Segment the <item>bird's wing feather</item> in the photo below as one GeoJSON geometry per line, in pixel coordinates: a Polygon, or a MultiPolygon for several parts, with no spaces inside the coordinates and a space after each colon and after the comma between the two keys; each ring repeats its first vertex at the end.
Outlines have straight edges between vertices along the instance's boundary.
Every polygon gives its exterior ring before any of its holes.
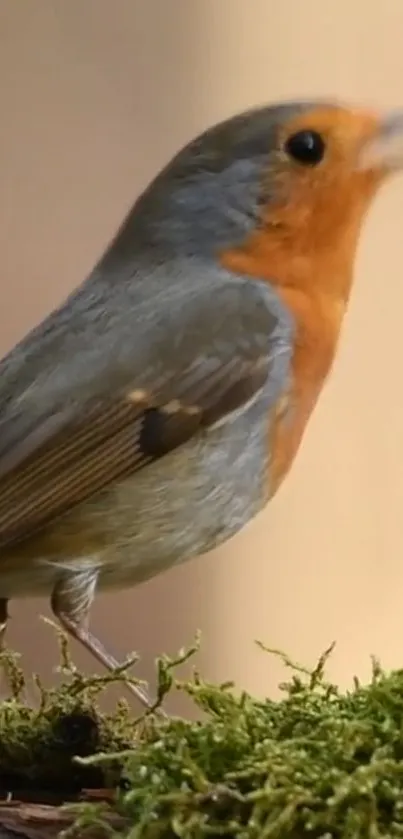
{"type": "MultiPolygon", "coordinates": [[[[260,392],[267,394],[267,408],[276,401],[286,378],[291,349],[290,324],[283,320],[281,311],[267,287],[253,281],[244,281],[211,297],[204,293],[184,295],[170,301],[169,312],[161,312],[159,328],[150,341],[136,314],[132,312],[132,335],[139,333],[122,365],[120,350],[111,349],[105,355],[93,388],[89,382],[85,352],[81,359],[69,358],[58,334],[57,381],[63,383],[58,398],[49,399],[49,381],[38,376],[25,391],[17,392],[0,413],[0,548],[28,538],[47,524],[115,481],[130,475],[170,452],[200,432],[245,406],[260,392]],[[82,366],[82,383],[74,363],[78,360],[82,366]]],[[[67,318],[64,335],[70,335],[67,318]]],[[[47,363],[52,366],[51,354],[47,363]]]]}

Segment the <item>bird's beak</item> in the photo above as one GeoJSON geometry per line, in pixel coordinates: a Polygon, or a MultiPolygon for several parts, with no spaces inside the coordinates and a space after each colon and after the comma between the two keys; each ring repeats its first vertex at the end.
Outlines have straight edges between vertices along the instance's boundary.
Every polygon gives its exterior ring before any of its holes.
{"type": "Polygon", "coordinates": [[[359,167],[362,169],[374,169],[383,170],[385,173],[403,169],[403,111],[397,111],[387,115],[379,120],[377,127],[368,140],[362,146],[359,158],[359,167]]]}

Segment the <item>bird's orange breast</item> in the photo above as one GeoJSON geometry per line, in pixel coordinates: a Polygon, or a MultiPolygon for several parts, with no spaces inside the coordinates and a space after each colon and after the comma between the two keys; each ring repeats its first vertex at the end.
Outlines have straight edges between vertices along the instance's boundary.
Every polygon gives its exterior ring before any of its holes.
{"type": "MultiPolygon", "coordinates": [[[[236,272],[267,279],[276,289],[279,295],[293,314],[295,325],[295,343],[288,391],[282,394],[272,416],[268,418],[268,443],[270,455],[269,495],[273,495],[278,489],[289,470],[298,451],[306,427],[331,367],[335,354],[346,301],[343,296],[322,293],[320,283],[315,281],[316,272],[336,270],[336,265],[324,265],[317,259],[303,261],[288,252],[286,260],[280,250],[272,249],[270,255],[257,238],[254,248],[226,251],[222,256],[222,261],[226,268],[236,272]],[[310,272],[310,282],[297,282],[297,276],[310,272]]],[[[337,267],[344,272],[352,268],[352,259],[337,267]]]]}
{"type": "Polygon", "coordinates": [[[269,435],[269,443],[271,458],[270,485],[272,495],[276,492],[289,470],[298,451],[306,427],[331,367],[335,353],[339,331],[338,320],[335,313],[325,307],[325,312],[320,300],[306,298],[294,290],[281,289],[281,296],[293,312],[296,322],[296,340],[292,362],[289,391],[282,395],[269,435]]]}

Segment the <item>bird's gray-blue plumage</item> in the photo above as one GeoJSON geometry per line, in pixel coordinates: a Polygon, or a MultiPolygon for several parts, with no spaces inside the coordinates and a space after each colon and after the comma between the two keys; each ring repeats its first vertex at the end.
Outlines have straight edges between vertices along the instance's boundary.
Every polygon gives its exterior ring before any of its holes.
{"type": "MultiPolygon", "coordinates": [[[[289,342],[290,316],[281,305],[275,292],[249,279],[235,277],[217,266],[217,249],[236,243],[256,223],[264,165],[276,151],[275,139],[277,127],[283,119],[315,103],[310,102],[255,109],[220,123],[186,146],[162,172],[138,200],[124,222],[118,234],[85,283],[57,310],[35,329],[0,362],[0,457],[12,444],[13,436],[25,436],[29,430],[31,419],[73,409],[88,393],[97,394],[124,386],[129,378],[141,386],[151,385],[155,371],[159,374],[169,354],[174,370],[181,371],[185,356],[218,352],[217,335],[222,343],[231,344],[235,336],[241,344],[247,334],[254,343],[258,340],[248,322],[244,301],[250,299],[252,319],[264,298],[264,305],[272,314],[270,320],[283,344],[289,342]],[[231,331],[229,323],[232,306],[241,319],[231,331]]],[[[271,331],[265,323],[260,338],[262,343],[271,331]]],[[[280,363],[284,374],[288,356],[282,353],[280,363]]]]}
{"type": "MultiPolygon", "coordinates": [[[[1,483],[12,469],[17,470],[62,432],[79,421],[88,400],[122,400],[131,389],[142,389],[166,402],[197,393],[198,383],[229,369],[263,358],[266,374],[264,383],[253,396],[212,427],[194,435],[189,441],[120,483],[114,482],[54,523],[61,540],[55,557],[40,555],[45,546],[37,539],[36,588],[52,587],[62,566],[72,574],[81,567],[77,556],[69,555],[69,534],[91,519],[103,532],[103,550],[91,559],[105,585],[137,581],[168,565],[207,550],[232,535],[254,516],[268,500],[268,417],[288,380],[292,346],[293,322],[269,283],[231,274],[219,265],[218,250],[237,242],[257,223],[264,167],[276,153],[277,124],[307,105],[289,105],[255,110],[221,124],[191,143],[167,166],[135,204],[112,243],[84,284],[0,362],[0,536],[2,518],[1,483]]],[[[16,557],[6,576],[7,547],[0,554],[0,596],[19,594],[16,557]]],[[[85,545],[79,551],[81,565],[85,558],[85,545]]],[[[33,580],[26,580],[26,589],[32,590],[33,580]]],[[[33,538],[30,554],[36,550],[33,538]]]]}

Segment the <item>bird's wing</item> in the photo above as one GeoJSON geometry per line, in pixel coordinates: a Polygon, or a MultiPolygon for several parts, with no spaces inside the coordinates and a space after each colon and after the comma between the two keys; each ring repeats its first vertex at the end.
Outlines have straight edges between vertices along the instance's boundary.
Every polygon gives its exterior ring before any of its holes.
{"type": "MultiPolygon", "coordinates": [[[[58,334],[56,391],[60,397],[52,401],[39,375],[25,391],[16,394],[0,413],[0,548],[25,539],[113,482],[133,474],[187,441],[196,434],[244,407],[260,392],[265,396],[267,410],[276,400],[287,376],[291,350],[291,325],[269,288],[263,283],[245,280],[217,289],[213,297],[201,291],[171,297],[169,307],[159,315],[159,328],[148,334],[143,321],[132,314],[132,344],[122,366],[120,349],[110,340],[96,377],[97,383],[93,388],[88,376],[89,357],[84,353],[79,360],[83,374],[77,373],[77,359],[69,358],[67,343],[58,334]]],[[[29,375],[29,350],[23,376],[29,375]]],[[[55,361],[51,353],[47,362],[50,369],[55,361]]],[[[67,317],[66,336],[71,334],[67,317]]]]}

